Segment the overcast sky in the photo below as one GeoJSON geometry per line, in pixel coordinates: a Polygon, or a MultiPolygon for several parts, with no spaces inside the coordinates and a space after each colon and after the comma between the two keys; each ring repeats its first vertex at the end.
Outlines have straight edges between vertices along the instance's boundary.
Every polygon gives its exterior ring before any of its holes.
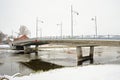
{"type": "Polygon", "coordinates": [[[95,28],[94,21],[90,20],[95,16],[97,16],[97,21],[98,33],[99,35],[103,34],[107,35],[108,34],[112,34],[119,35],[120,33],[120,0],[0,0],[0,30],[5,33],[11,35],[13,30],[15,32],[12,34],[16,35],[16,33],[14,33],[19,31],[20,24],[28,27],[31,32],[31,37],[35,37],[36,31],[36,17],[39,17],[39,20],[43,21],[44,23],[39,22],[39,37],[40,35],[40,28],[42,28],[42,35],[45,36],[56,36],[60,35],[60,26],[57,26],[58,23],[59,25],[62,21],[63,27],[63,35],[71,35],[71,16],[70,18],[71,5],[73,5],[73,10],[79,13],[79,15],[73,14],[74,31],[74,35],[94,35],[95,33],[95,28]]]}

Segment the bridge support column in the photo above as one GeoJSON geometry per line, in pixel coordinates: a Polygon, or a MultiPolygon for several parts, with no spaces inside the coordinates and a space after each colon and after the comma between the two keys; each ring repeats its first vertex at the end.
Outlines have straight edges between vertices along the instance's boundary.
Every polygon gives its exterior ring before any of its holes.
{"type": "Polygon", "coordinates": [[[93,60],[94,52],[94,46],[90,46],[90,54],[89,55],[90,59],[90,63],[93,64],[93,60]]]}
{"type": "Polygon", "coordinates": [[[24,53],[30,53],[31,52],[30,47],[31,46],[23,46],[24,50],[24,53]]]}
{"type": "Polygon", "coordinates": [[[77,54],[77,65],[82,65],[82,62],[78,60],[82,59],[82,47],[81,46],[77,46],[76,48],[77,54]]]}
{"type": "Polygon", "coordinates": [[[38,55],[38,45],[35,45],[35,54],[38,55]]]}
{"type": "Polygon", "coordinates": [[[82,65],[83,62],[89,60],[90,60],[90,64],[93,64],[93,58],[94,50],[94,46],[88,45],[90,46],[86,45],[88,46],[85,45],[83,46],[78,46],[76,47],[77,55],[77,65],[82,65]],[[83,56],[82,47],[90,47],[90,51],[88,56],[83,56]]]}

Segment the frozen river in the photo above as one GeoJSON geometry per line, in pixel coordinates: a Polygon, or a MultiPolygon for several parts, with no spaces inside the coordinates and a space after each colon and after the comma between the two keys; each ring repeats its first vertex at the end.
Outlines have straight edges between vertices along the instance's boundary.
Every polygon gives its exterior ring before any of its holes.
{"type": "MultiPolygon", "coordinates": [[[[28,54],[20,53],[20,51],[12,50],[9,49],[9,47],[4,45],[5,46],[0,46],[0,75],[4,75],[4,74],[8,75],[12,75],[16,73],[21,73],[23,75],[28,75],[28,74],[37,72],[46,71],[51,69],[67,67],[72,66],[76,66],[77,63],[76,50],[75,48],[51,48],[43,49],[39,50],[38,55],[35,55],[35,53],[28,54]]],[[[116,47],[102,46],[97,46],[99,47],[95,47],[94,56],[94,64],[120,64],[120,47],[116,47]]],[[[89,49],[87,48],[83,48],[84,57],[89,51],[89,49]]],[[[87,65],[90,63],[86,62],[82,65],[87,65]]]]}

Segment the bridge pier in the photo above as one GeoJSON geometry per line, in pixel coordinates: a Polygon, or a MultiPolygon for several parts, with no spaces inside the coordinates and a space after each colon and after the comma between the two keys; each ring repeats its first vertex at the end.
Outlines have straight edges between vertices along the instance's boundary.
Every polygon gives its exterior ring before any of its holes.
{"type": "Polygon", "coordinates": [[[38,56],[38,45],[35,45],[35,55],[38,56]]]}
{"type": "Polygon", "coordinates": [[[30,46],[23,46],[24,50],[24,53],[30,53],[31,51],[30,46]]]}
{"type": "Polygon", "coordinates": [[[77,46],[76,50],[77,52],[77,58],[78,62],[77,60],[77,65],[82,65],[82,61],[79,61],[79,59],[82,59],[82,47],[81,46],[77,46]]]}
{"type": "Polygon", "coordinates": [[[35,55],[38,55],[38,44],[37,46],[36,44],[34,49],[32,48],[29,47],[31,46],[23,46],[24,50],[25,55],[26,54],[30,53],[35,52],[35,55]]]}
{"type": "Polygon", "coordinates": [[[90,55],[89,53],[90,60],[90,64],[93,64],[93,60],[94,54],[94,46],[90,46],[90,55]]]}
{"type": "Polygon", "coordinates": [[[96,45],[81,45],[76,47],[77,55],[77,65],[82,65],[83,62],[86,61],[90,60],[90,64],[93,64],[93,58],[94,54],[93,56],[94,52],[94,46],[96,45]],[[88,56],[83,56],[82,47],[90,47],[90,51],[88,56]]]}

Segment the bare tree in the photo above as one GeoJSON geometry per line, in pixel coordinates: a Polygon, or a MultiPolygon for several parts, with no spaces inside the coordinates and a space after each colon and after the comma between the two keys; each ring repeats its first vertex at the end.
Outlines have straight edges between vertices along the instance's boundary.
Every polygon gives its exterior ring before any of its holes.
{"type": "Polygon", "coordinates": [[[19,29],[19,35],[29,35],[30,33],[30,32],[26,26],[22,25],[21,25],[19,29]]]}
{"type": "Polygon", "coordinates": [[[3,39],[7,36],[2,32],[0,31],[0,42],[4,40],[3,39]]]}

